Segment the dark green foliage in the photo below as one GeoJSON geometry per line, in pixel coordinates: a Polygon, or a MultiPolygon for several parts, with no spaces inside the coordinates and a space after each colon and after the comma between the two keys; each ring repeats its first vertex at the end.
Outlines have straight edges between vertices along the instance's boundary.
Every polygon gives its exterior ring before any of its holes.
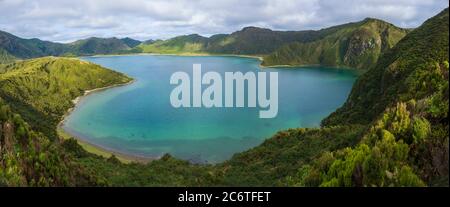
{"type": "Polygon", "coordinates": [[[220,165],[219,168],[224,175],[224,185],[253,186],[287,186],[289,177],[294,176],[298,168],[313,161],[315,157],[328,150],[332,151],[346,147],[353,146],[358,143],[360,135],[363,130],[362,126],[353,125],[355,126],[348,126],[317,129],[293,129],[279,132],[259,146],[245,152],[234,155],[232,159],[220,165]]]}
{"type": "Polygon", "coordinates": [[[82,164],[86,170],[90,171],[93,174],[99,176],[108,181],[108,186],[208,186],[217,185],[219,177],[215,175],[214,167],[207,165],[198,165],[190,164],[189,162],[176,159],[167,155],[159,159],[146,164],[133,163],[131,164],[123,164],[119,162],[114,158],[107,158],[109,159],[90,157],[79,159],[80,164],[82,164]]]}
{"type": "Polygon", "coordinates": [[[59,145],[51,142],[43,134],[34,132],[25,121],[18,114],[14,114],[6,104],[0,98],[0,185],[13,186],[65,186],[88,185],[93,186],[102,184],[96,182],[95,175],[85,174],[83,170],[72,157],[66,154],[59,145]]]}
{"type": "Polygon", "coordinates": [[[66,151],[74,156],[74,157],[79,158],[88,157],[89,155],[78,143],[76,139],[72,138],[70,138],[63,141],[61,145],[66,151]]]}

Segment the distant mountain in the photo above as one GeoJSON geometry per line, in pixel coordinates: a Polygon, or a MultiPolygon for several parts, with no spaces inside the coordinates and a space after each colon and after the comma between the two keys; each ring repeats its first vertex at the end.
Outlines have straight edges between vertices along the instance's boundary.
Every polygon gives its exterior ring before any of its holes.
{"type": "Polygon", "coordinates": [[[186,35],[180,36],[166,40],[161,40],[146,42],[138,46],[142,52],[149,53],[176,53],[174,54],[181,53],[201,53],[205,52],[205,47],[208,42],[208,38],[201,36],[197,34],[193,34],[191,35],[186,35]]]}
{"type": "Polygon", "coordinates": [[[73,42],[68,44],[54,43],[37,39],[23,39],[4,32],[0,32],[0,49],[4,50],[0,55],[2,62],[11,61],[12,57],[16,59],[23,59],[46,56],[78,56],[102,54],[147,53],[178,54],[223,54],[256,55],[266,56],[262,64],[267,66],[280,65],[303,65],[316,64],[332,66],[342,66],[356,68],[366,68],[375,63],[379,55],[397,43],[408,31],[383,21],[369,18],[360,22],[344,24],[320,30],[294,31],[276,31],[255,27],[246,27],[239,31],[229,34],[217,34],[208,38],[195,34],[179,36],[166,40],[150,40],[142,42],[129,38],[100,38],[94,37],[73,42]]]}
{"type": "Polygon", "coordinates": [[[144,44],[150,44],[158,40],[148,39],[150,40],[146,40],[140,43],[144,44]]]}
{"type": "Polygon", "coordinates": [[[316,31],[309,30],[305,31],[274,31],[269,29],[254,27],[246,27],[241,30],[228,35],[220,35],[212,36],[205,50],[211,53],[236,54],[255,55],[260,55],[269,54],[285,44],[293,42],[309,42],[320,38],[323,36],[333,32],[333,28],[316,31]]]}
{"type": "Polygon", "coordinates": [[[161,40],[148,43],[144,43],[138,46],[143,52],[166,53],[200,53],[223,54],[263,55],[264,54],[268,54],[274,51],[278,48],[287,43],[296,42],[308,42],[313,41],[333,32],[336,28],[332,28],[316,31],[273,31],[269,29],[254,27],[247,27],[231,34],[220,34],[214,35],[208,38],[196,34],[180,36],[166,40],[161,40]]]}
{"type": "Polygon", "coordinates": [[[0,49],[12,56],[19,59],[23,59],[39,57],[44,56],[55,55],[59,55],[67,52],[69,48],[65,44],[49,42],[50,41],[43,41],[35,38],[33,39],[23,39],[6,32],[0,31],[0,49]]]}
{"type": "Polygon", "coordinates": [[[124,43],[129,47],[132,48],[142,43],[140,42],[142,41],[137,40],[127,37],[125,38],[119,39],[124,43]]]}
{"type": "Polygon", "coordinates": [[[320,39],[310,42],[297,42],[286,45],[278,49],[270,55],[265,57],[262,64],[267,66],[280,65],[315,65],[338,66],[349,67],[354,68],[367,69],[376,62],[379,56],[384,52],[391,48],[408,33],[408,30],[397,27],[389,23],[375,19],[368,18],[360,22],[335,27],[336,30],[320,39]]]}
{"type": "Polygon", "coordinates": [[[70,49],[70,53],[77,55],[85,55],[106,54],[112,54],[117,52],[131,49],[127,44],[126,41],[116,38],[102,38],[92,37],[87,39],[79,40],[69,44],[70,49]]]}
{"type": "Polygon", "coordinates": [[[41,39],[24,39],[2,31],[0,31],[0,63],[10,61],[13,59],[26,59],[47,56],[77,56],[101,54],[108,54],[123,53],[123,51],[127,51],[141,43],[140,41],[129,38],[117,39],[119,38],[100,38],[94,37],[76,41],[75,42],[66,44],[40,40],[41,39]]]}

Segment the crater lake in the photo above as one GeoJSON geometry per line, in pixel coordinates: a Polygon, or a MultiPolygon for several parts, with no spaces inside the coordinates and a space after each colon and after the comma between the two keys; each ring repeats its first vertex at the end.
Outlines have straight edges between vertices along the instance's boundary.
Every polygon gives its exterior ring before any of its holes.
{"type": "Polygon", "coordinates": [[[131,84],[92,93],[80,99],[73,111],[65,118],[62,127],[65,131],[79,139],[108,150],[140,157],[157,158],[167,153],[179,158],[198,163],[218,163],[230,158],[233,154],[244,151],[259,144],[279,131],[290,128],[307,127],[320,127],[320,121],[343,104],[349,94],[353,84],[360,72],[355,70],[319,67],[283,68],[260,68],[260,60],[255,58],[224,56],[183,56],[161,55],[131,55],[127,56],[109,56],[87,57],[80,58],[123,73],[136,80],[131,84]],[[272,71],[278,72],[278,113],[275,118],[263,119],[258,117],[259,109],[246,107],[240,108],[174,108],[170,102],[170,94],[175,86],[170,84],[170,78],[173,73],[181,71],[191,74],[193,64],[201,64],[203,72],[213,71],[221,73],[225,72],[272,71]]]}

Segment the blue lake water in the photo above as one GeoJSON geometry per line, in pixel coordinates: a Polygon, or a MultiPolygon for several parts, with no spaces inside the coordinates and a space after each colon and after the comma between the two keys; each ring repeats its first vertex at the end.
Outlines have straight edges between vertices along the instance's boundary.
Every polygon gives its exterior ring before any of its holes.
{"type": "Polygon", "coordinates": [[[268,69],[264,67],[263,71],[278,71],[279,92],[278,115],[271,119],[259,119],[259,108],[174,108],[170,103],[170,93],[176,86],[170,84],[170,76],[177,71],[184,71],[192,75],[193,64],[198,63],[202,64],[202,72],[213,71],[223,74],[228,71],[255,72],[262,71],[259,66],[260,61],[252,58],[211,56],[200,57],[137,55],[133,56],[87,57],[83,59],[126,74],[135,79],[134,84],[113,88],[88,95],[81,100],[70,116],[66,118],[63,129],[91,143],[117,152],[147,157],[158,157],[168,153],[176,157],[197,162],[217,163],[230,158],[234,153],[244,151],[261,143],[279,130],[300,127],[318,127],[322,119],[342,105],[346,99],[357,76],[357,71],[351,70],[316,67],[268,69]]]}

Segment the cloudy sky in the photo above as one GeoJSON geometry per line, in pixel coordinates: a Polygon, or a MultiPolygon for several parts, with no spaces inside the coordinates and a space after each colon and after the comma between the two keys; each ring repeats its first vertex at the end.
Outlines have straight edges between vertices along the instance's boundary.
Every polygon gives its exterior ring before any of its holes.
{"type": "Polygon", "coordinates": [[[269,28],[277,30],[294,30],[317,29],[353,21],[359,21],[367,17],[372,17],[382,19],[403,27],[417,27],[426,19],[436,14],[448,6],[448,0],[0,0],[0,30],[6,31],[21,37],[30,38],[36,37],[41,39],[62,42],[67,42],[92,36],[103,37],[132,37],[140,40],[153,39],[165,39],[179,35],[195,33],[207,36],[218,33],[230,33],[246,26],[256,26],[269,28]]]}

